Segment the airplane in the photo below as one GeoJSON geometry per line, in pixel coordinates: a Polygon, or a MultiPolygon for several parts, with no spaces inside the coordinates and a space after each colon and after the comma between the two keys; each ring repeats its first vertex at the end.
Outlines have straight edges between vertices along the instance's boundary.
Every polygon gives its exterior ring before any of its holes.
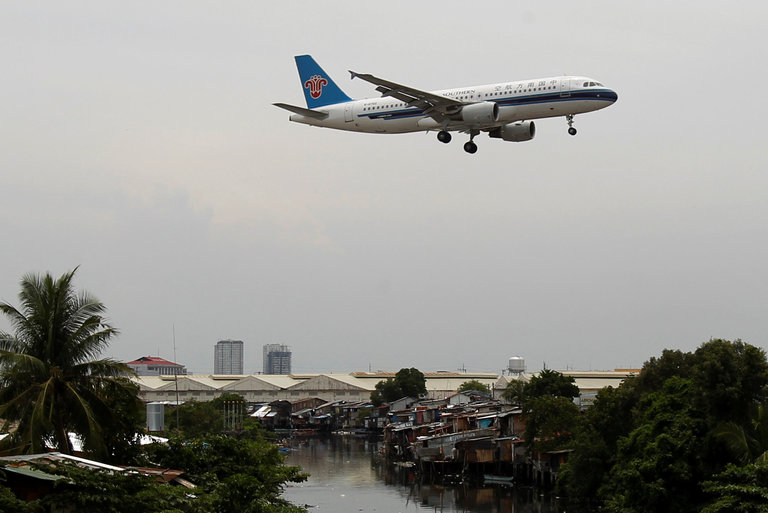
{"type": "Polygon", "coordinates": [[[295,59],[305,96],[307,108],[283,103],[272,104],[293,113],[289,116],[290,121],[321,127],[350,131],[388,134],[427,131],[437,131],[437,140],[448,144],[452,138],[451,131],[467,133],[470,139],[464,144],[464,151],[473,154],[478,150],[474,138],[483,131],[491,137],[513,142],[529,141],[534,138],[536,131],[534,119],[564,116],[567,122],[569,135],[577,135],[573,124],[575,115],[599,110],[615,103],[618,97],[617,93],[592,78],[580,76],[562,76],[467,87],[427,92],[376,77],[372,75],[349,71],[352,79],[358,78],[376,86],[375,90],[382,95],[378,98],[354,100],[346,95],[310,55],[299,55],[295,59]]]}

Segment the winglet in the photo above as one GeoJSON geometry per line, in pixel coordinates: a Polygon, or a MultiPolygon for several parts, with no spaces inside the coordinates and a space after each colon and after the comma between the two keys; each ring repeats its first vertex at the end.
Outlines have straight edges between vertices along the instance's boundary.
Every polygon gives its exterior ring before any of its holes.
{"type": "Polygon", "coordinates": [[[353,79],[357,77],[358,75],[357,73],[351,70],[348,70],[351,76],[350,79],[353,79]]]}

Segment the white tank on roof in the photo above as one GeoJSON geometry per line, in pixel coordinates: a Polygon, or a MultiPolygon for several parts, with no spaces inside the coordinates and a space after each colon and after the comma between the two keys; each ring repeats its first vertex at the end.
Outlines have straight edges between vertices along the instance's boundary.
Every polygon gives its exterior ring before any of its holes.
{"type": "Polygon", "coordinates": [[[515,374],[523,374],[525,371],[525,362],[524,358],[518,356],[514,356],[509,358],[508,365],[508,369],[510,373],[515,374]]]}

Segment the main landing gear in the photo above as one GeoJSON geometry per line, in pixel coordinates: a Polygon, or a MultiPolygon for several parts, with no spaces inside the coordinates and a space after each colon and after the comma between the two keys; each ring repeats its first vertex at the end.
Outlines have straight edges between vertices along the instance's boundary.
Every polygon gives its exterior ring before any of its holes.
{"type": "Polygon", "coordinates": [[[568,129],[568,133],[573,136],[577,135],[577,130],[571,125],[573,125],[573,121],[574,115],[565,115],[569,127],[568,129]]]}
{"type": "Polygon", "coordinates": [[[477,152],[477,145],[473,141],[474,137],[480,133],[480,131],[475,129],[469,131],[470,136],[470,140],[464,144],[463,149],[468,153],[473,154],[477,152]]]}
{"type": "MultiPolygon", "coordinates": [[[[477,152],[478,147],[473,141],[474,137],[481,132],[478,130],[469,130],[470,140],[464,144],[463,149],[468,153],[473,154],[477,152]]],[[[437,137],[438,140],[443,143],[449,143],[452,138],[451,134],[447,130],[442,130],[438,132],[437,137]]]]}

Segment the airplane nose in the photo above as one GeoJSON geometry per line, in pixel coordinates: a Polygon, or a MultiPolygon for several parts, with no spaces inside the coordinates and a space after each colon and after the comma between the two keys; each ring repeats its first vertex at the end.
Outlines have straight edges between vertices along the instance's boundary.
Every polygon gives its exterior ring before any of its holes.
{"type": "Polygon", "coordinates": [[[605,93],[608,99],[615,103],[617,101],[618,97],[617,93],[615,91],[611,90],[610,90],[606,93],[605,93]]]}

